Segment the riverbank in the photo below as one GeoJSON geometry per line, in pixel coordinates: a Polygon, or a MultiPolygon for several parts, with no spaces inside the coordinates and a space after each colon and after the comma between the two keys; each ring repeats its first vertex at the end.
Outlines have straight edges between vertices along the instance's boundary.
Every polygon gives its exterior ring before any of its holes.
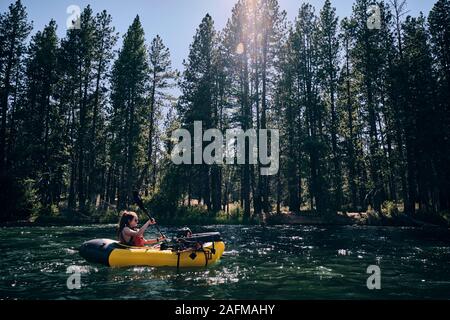
{"type": "MultiPolygon", "coordinates": [[[[23,220],[0,222],[0,227],[4,227],[53,226],[80,226],[96,224],[114,224],[118,223],[119,217],[119,213],[111,210],[106,212],[98,212],[89,216],[78,213],[73,213],[63,212],[56,215],[42,215],[30,217],[29,219],[23,220]]],[[[228,214],[221,212],[214,215],[202,210],[197,210],[194,208],[181,208],[177,213],[172,216],[154,216],[159,225],[171,226],[176,227],[190,225],[236,225],[245,224],[242,218],[242,214],[228,214]]],[[[249,225],[259,224],[258,221],[250,221],[249,225]]],[[[141,220],[144,221],[149,218],[141,214],[141,220]]]]}
{"type": "MultiPolygon", "coordinates": [[[[306,212],[298,214],[287,212],[278,214],[274,213],[260,217],[255,218],[246,223],[242,220],[242,216],[238,215],[229,216],[224,213],[220,213],[216,215],[201,214],[193,211],[186,211],[184,215],[180,215],[169,218],[158,218],[158,223],[165,226],[208,225],[307,225],[349,226],[353,225],[362,226],[412,227],[433,227],[450,228],[450,222],[443,217],[433,217],[432,219],[425,217],[417,217],[413,218],[403,214],[391,215],[379,214],[375,212],[355,212],[341,213],[330,215],[322,215],[306,212]]],[[[111,214],[104,216],[65,215],[33,217],[27,220],[4,222],[0,222],[0,227],[64,226],[70,226],[100,224],[117,224],[118,216],[111,214]]]]}
{"type": "Polygon", "coordinates": [[[270,215],[265,218],[267,224],[274,225],[348,225],[371,226],[402,227],[435,227],[450,228],[450,222],[444,217],[418,216],[413,218],[404,214],[386,215],[388,214],[380,214],[376,212],[356,212],[340,213],[332,215],[298,214],[292,213],[288,213],[274,214],[270,215]]]}

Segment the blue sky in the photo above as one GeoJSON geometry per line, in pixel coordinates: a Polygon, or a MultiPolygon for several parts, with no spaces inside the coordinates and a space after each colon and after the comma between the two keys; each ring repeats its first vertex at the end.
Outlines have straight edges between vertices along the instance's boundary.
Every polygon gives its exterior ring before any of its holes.
{"type": "MultiPolygon", "coordinates": [[[[170,49],[174,68],[182,70],[182,62],[187,56],[190,43],[197,27],[206,13],[210,14],[215,22],[216,29],[222,29],[231,15],[231,9],[237,0],[89,0],[22,0],[26,7],[29,17],[34,23],[33,33],[43,28],[51,18],[55,19],[58,25],[58,33],[60,37],[64,36],[66,21],[69,15],[65,12],[69,5],[77,5],[82,8],[90,4],[95,13],[105,9],[113,16],[113,24],[122,37],[136,14],[139,14],[146,34],[147,44],[159,33],[166,45],[170,49]]],[[[324,0],[312,0],[308,1],[296,0],[279,0],[280,7],[287,11],[289,21],[294,19],[302,2],[309,2],[318,10],[322,7],[324,0]]],[[[427,16],[435,1],[409,0],[408,7],[411,15],[416,15],[422,10],[427,16]]],[[[333,0],[333,4],[337,9],[337,13],[341,18],[350,14],[353,0],[333,0]]],[[[0,0],[0,11],[4,12],[13,0],[0,0]]]]}

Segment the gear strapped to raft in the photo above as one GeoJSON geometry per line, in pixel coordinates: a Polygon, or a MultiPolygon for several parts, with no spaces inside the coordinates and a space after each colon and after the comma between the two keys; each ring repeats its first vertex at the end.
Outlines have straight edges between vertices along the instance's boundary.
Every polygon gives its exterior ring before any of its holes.
{"type": "Polygon", "coordinates": [[[185,228],[178,230],[177,237],[173,238],[170,243],[163,243],[159,246],[161,250],[171,250],[177,254],[177,269],[179,268],[180,260],[180,256],[181,252],[188,251],[193,251],[189,256],[193,261],[197,256],[196,252],[203,252],[205,259],[205,266],[208,266],[208,261],[212,259],[212,255],[216,254],[215,245],[215,241],[222,241],[221,237],[219,232],[203,233],[197,234],[193,234],[189,228],[185,228]],[[212,248],[205,250],[203,246],[206,243],[212,243],[212,248]]]}
{"type": "Polygon", "coordinates": [[[192,234],[188,228],[182,228],[183,232],[189,230],[189,236],[184,236],[184,232],[180,237],[180,232],[176,235],[178,236],[174,238],[169,242],[160,244],[160,250],[172,250],[173,252],[177,252],[189,250],[195,250],[202,251],[204,243],[212,242],[212,246],[211,253],[215,254],[214,242],[219,241],[223,241],[219,232],[202,233],[196,234],[192,234]]]}

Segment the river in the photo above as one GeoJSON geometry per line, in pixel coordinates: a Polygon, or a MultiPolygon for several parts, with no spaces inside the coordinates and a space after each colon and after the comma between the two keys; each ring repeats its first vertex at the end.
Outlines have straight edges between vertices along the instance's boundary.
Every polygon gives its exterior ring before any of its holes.
{"type": "MultiPolygon", "coordinates": [[[[450,299],[450,235],[447,230],[431,229],[368,227],[278,226],[269,227],[251,226],[225,226],[191,227],[194,232],[220,231],[226,244],[226,250],[220,262],[207,268],[179,270],[168,268],[135,267],[127,268],[112,268],[88,263],[80,257],[76,249],[83,241],[95,238],[114,238],[115,225],[92,225],[88,226],[48,227],[7,227],[0,229],[1,266],[0,271],[0,299],[437,299],[450,299]],[[380,290],[369,290],[366,283],[369,276],[367,269],[372,264],[380,267],[380,290]],[[81,272],[81,288],[69,290],[67,286],[67,269],[75,265],[81,272]]],[[[167,235],[174,234],[175,229],[161,228],[167,235]]]]}

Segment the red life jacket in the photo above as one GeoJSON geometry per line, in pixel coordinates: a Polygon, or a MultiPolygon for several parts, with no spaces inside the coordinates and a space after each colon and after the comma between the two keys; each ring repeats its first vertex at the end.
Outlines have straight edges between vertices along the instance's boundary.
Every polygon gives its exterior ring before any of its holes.
{"type": "Polygon", "coordinates": [[[129,241],[125,241],[125,237],[123,235],[123,229],[121,235],[120,233],[121,240],[120,242],[126,245],[130,246],[143,247],[145,244],[143,236],[135,237],[131,236],[130,240],[129,241]]]}
{"type": "Polygon", "coordinates": [[[133,246],[142,247],[145,245],[144,238],[141,236],[137,237],[132,237],[131,241],[133,242],[133,246]]]}

